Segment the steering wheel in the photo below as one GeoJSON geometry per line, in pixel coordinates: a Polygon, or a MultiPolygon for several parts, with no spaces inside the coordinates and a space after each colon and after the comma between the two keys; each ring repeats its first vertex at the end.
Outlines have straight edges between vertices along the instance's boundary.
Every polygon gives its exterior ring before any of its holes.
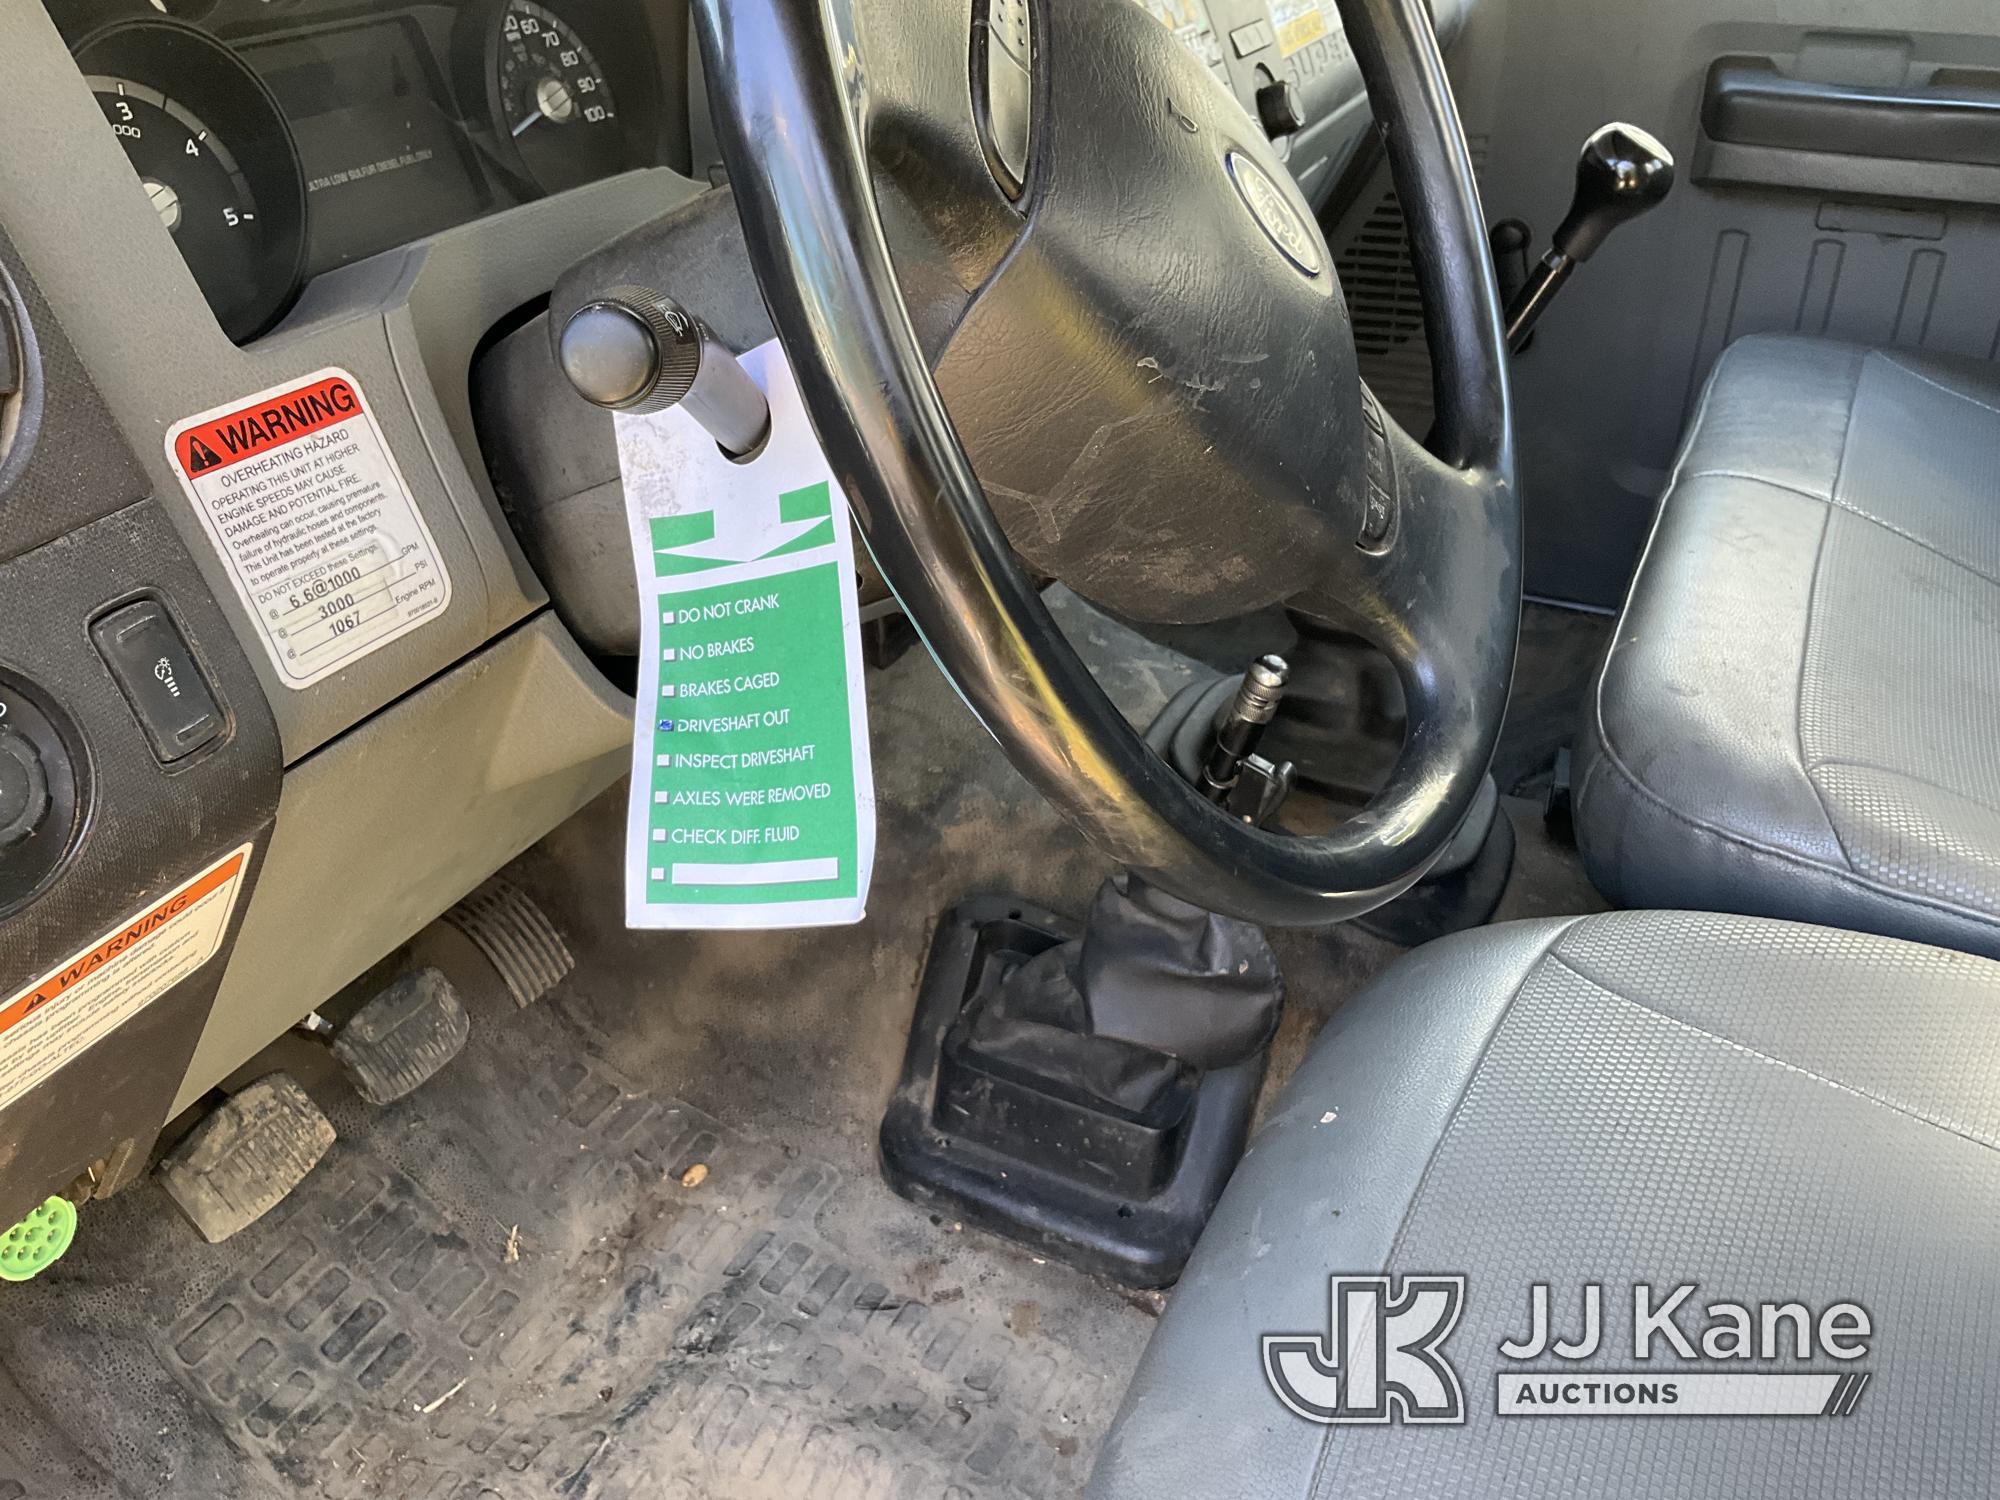
{"type": "Polygon", "coordinates": [[[1435,369],[1436,422],[1425,446],[1400,428],[1363,387],[1347,311],[1324,239],[1271,144],[1198,58],[1132,0],[899,0],[695,0],[694,13],[718,136],[760,286],[812,420],[874,557],[937,661],[1019,770],[1104,851],[1158,885],[1216,911],[1281,926],[1335,923],[1391,900],[1421,877],[1463,822],[1494,752],[1512,674],[1521,611],[1520,523],[1501,309],[1468,152],[1424,0],[1338,0],[1409,224],[1435,369]],[[1395,662],[1408,704],[1405,744],[1387,783],[1368,807],[1324,837],[1288,837],[1251,826],[1213,805],[1153,753],[1096,684],[1048,614],[1031,569],[1138,619],[1204,621],[1277,601],[1367,637],[1395,662]],[[996,26],[1033,56],[1011,96],[996,26]]]}

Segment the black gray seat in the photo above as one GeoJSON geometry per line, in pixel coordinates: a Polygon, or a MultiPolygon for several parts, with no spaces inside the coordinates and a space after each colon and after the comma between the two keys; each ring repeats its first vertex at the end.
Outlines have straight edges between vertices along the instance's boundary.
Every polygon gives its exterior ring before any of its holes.
{"type": "Polygon", "coordinates": [[[1758,336],[1732,346],[1713,376],[1670,485],[1580,734],[1575,803],[1578,839],[1594,882],[1623,905],[1739,911],[1860,928],[2000,956],[2000,367],[1807,339],[1758,336]]]}
{"type": "Polygon", "coordinates": [[[1483,929],[1414,952],[1335,1015],[1239,1168],[1156,1332],[1091,1482],[1094,1500],[1291,1500],[1295,1497],[1922,1495],[1988,1494],[2000,1444],[1991,1415],[2000,1407],[2000,1262],[1991,1245],[2000,1192],[2000,966],[1981,958],[1850,932],[1716,914],[1630,912],[1483,929]],[[1873,1375],[1852,1416],[1678,1420],[1496,1417],[1498,1344],[1525,1332],[1530,1284],[1551,1283],[1558,1336],[1573,1326],[1585,1281],[1604,1285],[1605,1348],[1579,1369],[1630,1370],[1630,1286],[1700,1282],[1691,1327],[1709,1300],[1857,1301],[1873,1315],[1872,1348],[1849,1368],[1873,1375]],[[1319,1426],[1289,1413],[1261,1376],[1260,1335],[1325,1332],[1330,1273],[1465,1274],[1464,1316],[1443,1348],[1461,1376],[1469,1420],[1465,1428],[1319,1426]]]}

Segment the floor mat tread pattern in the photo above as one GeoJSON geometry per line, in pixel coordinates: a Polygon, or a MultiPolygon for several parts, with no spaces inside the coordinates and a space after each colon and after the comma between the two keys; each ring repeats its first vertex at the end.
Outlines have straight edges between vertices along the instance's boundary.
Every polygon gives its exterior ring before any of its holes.
{"type": "MultiPolygon", "coordinates": [[[[503,1500],[548,1494],[587,1500],[722,1496],[1053,1497],[1077,1493],[1116,1389],[1046,1329],[1019,1326],[1022,1304],[936,1281],[935,1261],[844,1244],[842,1200],[865,1187],[791,1147],[733,1130],[679,1100],[634,1089],[603,1065],[541,1042],[503,1049],[562,1058],[521,1070],[490,1054],[452,1090],[425,1092],[375,1130],[344,1128],[342,1143],[279,1211],[222,1247],[180,1246],[191,1259],[227,1257],[183,1306],[140,1279],[136,1299],[174,1314],[146,1327],[154,1353],[185,1397],[245,1461],[240,1494],[355,1500],[503,1500]],[[512,1176],[490,1203],[464,1189],[466,1136],[512,1176]],[[436,1195],[408,1163],[443,1163],[436,1195]]],[[[211,1496],[188,1464],[189,1486],[144,1492],[211,1496]]]]}

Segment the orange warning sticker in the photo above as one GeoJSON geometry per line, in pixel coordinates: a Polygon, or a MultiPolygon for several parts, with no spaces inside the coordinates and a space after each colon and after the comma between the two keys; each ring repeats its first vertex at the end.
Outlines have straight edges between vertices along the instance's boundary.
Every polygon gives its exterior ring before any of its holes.
{"type": "Polygon", "coordinates": [[[166,436],[166,451],[192,507],[228,568],[232,582],[281,681],[293,689],[310,686],[445,612],[452,587],[425,519],[407,486],[358,382],[346,371],[331,368],[178,422],[166,436]]]}
{"type": "Polygon", "coordinates": [[[253,847],[246,843],[0,1004],[0,1109],[12,1103],[201,967],[220,950],[253,847]]]}
{"type": "Polygon", "coordinates": [[[344,375],[335,375],[301,387],[282,391],[260,404],[237,408],[215,419],[178,429],[174,442],[175,454],[184,473],[190,476],[246,460],[277,446],[357,416],[362,406],[354,384],[344,375]]]}

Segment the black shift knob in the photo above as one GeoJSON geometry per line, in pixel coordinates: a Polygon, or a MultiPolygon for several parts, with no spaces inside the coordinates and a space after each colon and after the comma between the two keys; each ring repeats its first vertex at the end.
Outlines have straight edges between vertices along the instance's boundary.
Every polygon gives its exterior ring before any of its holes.
{"type": "Polygon", "coordinates": [[[1647,131],[1627,123],[1611,123],[1594,132],[1584,144],[1577,166],[1575,195],[1570,210],[1552,237],[1553,249],[1574,261],[1586,261],[1615,229],[1651,210],[1666,198],[1674,181],[1674,160],[1665,146],[1647,131]]]}

